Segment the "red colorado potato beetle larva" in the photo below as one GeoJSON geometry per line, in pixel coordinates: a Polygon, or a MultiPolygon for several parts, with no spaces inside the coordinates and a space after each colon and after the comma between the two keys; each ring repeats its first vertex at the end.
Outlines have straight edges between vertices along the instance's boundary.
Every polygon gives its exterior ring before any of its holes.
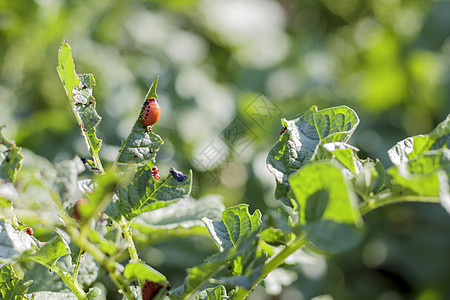
{"type": "Polygon", "coordinates": [[[161,111],[160,107],[156,98],[152,97],[147,100],[147,103],[143,114],[142,115],[142,122],[146,127],[154,125],[159,119],[160,117],[161,111]]]}
{"type": "Polygon", "coordinates": [[[167,295],[167,291],[170,290],[170,284],[167,280],[164,285],[148,280],[147,279],[142,287],[141,293],[142,297],[143,300],[150,300],[154,299],[156,295],[157,295],[161,292],[167,295]]]}
{"type": "Polygon", "coordinates": [[[155,164],[152,169],[152,174],[154,178],[154,179],[158,181],[160,178],[159,170],[157,166],[155,164]]]}

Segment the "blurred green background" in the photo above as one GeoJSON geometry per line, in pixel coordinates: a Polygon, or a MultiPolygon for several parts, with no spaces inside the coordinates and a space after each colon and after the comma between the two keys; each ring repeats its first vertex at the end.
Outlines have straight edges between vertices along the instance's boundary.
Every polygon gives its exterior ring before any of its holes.
{"type": "MultiPolygon", "coordinates": [[[[100,158],[107,164],[115,160],[121,140],[125,139],[135,120],[151,82],[159,75],[158,94],[163,116],[153,130],[166,141],[156,159],[163,177],[170,167],[194,171],[193,195],[197,198],[212,193],[222,195],[226,207],[243,202],[250,204],[251,210],[280,206],[273,198],[274,180],[264,165],[267,153],[279,136],[281,117],[292,118],[313,105],[323,108],[340,105],[351,106],[362,120],[351,142],[361,149],[360,156],[377,158],[389,167],[386,151],[398,141],[408,136],[430,132],[450,111],[450,3],[437,1],[368,0],[364,1],[348,0],[297,1],[289,0],[164,0],[150,1],[0,0],[0,124],[7,125],[5,134],[19,145],[56,162],[78,155],[89,156],[56,71],[57,51],[64,38],[72,47],[78,73],[93,73],[97,82],[94,92],[98,112],[103,118],[98,128],[98,136],[104,140],[100,158]]],[[[309,299],[320,294],[329,294],[335,299],[450,299],[450,228],[450,217],[437,205],[406,204],[383,208],[366,216],[366,233],[364,242],[357,249],[335,256],[318,257],[310,263],[291,268],[291,277],[283,282],[294,281],[278,296],[267,296],[260,287],[252,294],[255,299],[309,299]]],[[[168,275],[176,286],[183,280],[185,268],[196,264],[214,248],[208,241],[177,241],[146,250],[146,257],[168,275]],[[180,243],[195,244],[178,252],[175,260],[171,252],[180,243]]]]}

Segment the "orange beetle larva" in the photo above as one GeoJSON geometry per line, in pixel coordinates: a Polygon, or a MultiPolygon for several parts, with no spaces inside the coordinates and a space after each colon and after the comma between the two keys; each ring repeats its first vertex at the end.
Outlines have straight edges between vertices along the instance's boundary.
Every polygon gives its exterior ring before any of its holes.
{"type": "Polygon", "coordinates": [[[160,117],[161,111],[160,107],[156,98],[152,97],[147,100],[148,101],[141,119],[143,123],[146,127],[153,125],[158,121],[160,117]]]}

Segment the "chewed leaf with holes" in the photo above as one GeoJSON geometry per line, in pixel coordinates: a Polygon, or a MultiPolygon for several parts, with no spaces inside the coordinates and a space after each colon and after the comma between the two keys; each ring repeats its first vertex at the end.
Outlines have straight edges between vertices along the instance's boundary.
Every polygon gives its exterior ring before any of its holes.
{"type": "Polygon", "coordinates": [[[185,180],[179,181],[175,179],[172,175],[168,175],[165,179],[159,180],[155,180],[152,174],[153,163],[149,162],[147,164],[138,168],[132,181],[125,187],[120,189],[112,203],[106,208],[106,213],[115,220],[119,220],[123,216],[128,220],[132,219],[145,211],[149,211],[166,206],[181,198],[188,196],[191,190],[191,171],[187,176],[185,180]]]}
{"type": "Polygon", "coordinates": [[[298,118],[291,120],[282,120],[283,127],[287,128],[273,148],[270,151],[267,160],[267,165],[270,171],[275,175],[277,186],[275,194],[276,198],[280,200],[287,205],[292,206],[291,200],[289,196],[290,186],[288,177],[297,170],[312,159],[318,145],[335,142],[347,142],[355,130],[359,122],[359,118],[353,110],[345,106],[336,107],[319,111],[315,105],[298,118]]]}
{"type": "Polygon", "coordinates": [[[3,135],[2,130],[5,126],[0,126],[0,177],[8,181],[13,182],[15,179],[18,172],[22,165],[23,155],[19,152],[21,148],[16,146],[14,142],[10,141],[3,135]]]}
{"type": "Polygon", "coordinates": [[[119,154],[116,161],[117,164],[131,163],[140,164],[145,164],[150,161],[155,162],[156,154],[163,142],[160,136],[147,129],[142,122],[141,118],[146,106],[147,99],[152,97],[157,98],[156,90],[158,79],[157,77],[152,84],[146,96],[138,117],[129,135],[122,145],[119,151],[119,154]]]}
{"type": "Polygon", "coordinates": [[[101,164],[98,160],[98,153],[100,149],[102,141],[96,137],[96,128],[102,118],[97,113],[95,108],[96,106],[95,100],[92,94],[92,90],[95,85],[95,80],[92,74],[87,74],[77,75],[75,68],[71,49],[68,43],[65,40],[58,52],[58,65],[57,70],[64,87],[66,93],[69,99],[72,109],[81,131],[81,133],[85,140],[86,144],[94,159],[96,167],[101,169],[101,164]]]}

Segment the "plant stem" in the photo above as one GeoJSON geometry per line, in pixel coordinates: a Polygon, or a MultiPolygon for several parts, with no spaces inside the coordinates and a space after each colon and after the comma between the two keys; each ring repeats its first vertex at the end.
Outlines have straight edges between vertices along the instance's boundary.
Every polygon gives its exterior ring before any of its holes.
{"type": "Polygon", "coordinates": [[[77,229],[72,226],[68,226],[67,231],[70,235],[75,243],[81,248],[93,256],[94,259],[108,272],[111,279],[118,288],[122,290],[123,293],[127,299],[135,299],[129,287],[127,282],[118,270],[117,271],[116,265],[114,260],[112,260],[107,256],[96,246],[87,240],[85,236],[81,235],[77,229]]]}
{"type": "Polygon", "coordinates": [[[302,247],[307,243],[306,234],[304,233],[298,233],[295,237],[290,243],[288,243],[284,249],[275,255],[271,257],[265,265],[263,269],[262,273],[258,279],[254,282],[250,290],[248,290],[242,287],[237,287],[237,292],[233,298],[235,300],[245,299],[252,290],[272,271],[281,265],[285,260],[289,256],[302,247]]]}
{"type": "Polygon", "coordinates": [[[131,259],[130,262],[137,262],[140,260],[138,256],[137,250],[132,237],[130,227],[130,222],[126,221],[123,217],[119,224],[121,227],[123,235],[125,239],[128,243],[128,248],[129,254],[131,259]]]}
{"type": "Polygon", "coordinates": [[[359,208],[360,214],[364,215],[365,214],[373,210],[386,205],[402,202],[413,202],[436,203],[440,203],[440,198],[438,197],[427,196],[409,195],[401,195],[401,196],[381,198],[374,198],[360,206],[359,208]]]}
{"type": "Polygon", "coordinates": [[[77,281],[73,279],[71,275],[70,276],[67,272],[63,272],[58,264],[54,267],[50,267],[49,265],[49,268],[57,274],[66,284],[75,295],[78,299],[88,299],[86,294],[83,289],[77,281]]]}
{"type": "Polygon", "coordinates": [[[98,168],[101,174],[105,173],[105,172],[100,159],[98,155],[98,153],[92,153],[95,166],[98,168]]]}
{"type": "Polygon", "coordinates": [[[76,280],[78,273],[81,261],[81,257],[83,253],[83,251],[81,248],[80,251],[77,257],[77,260],[75,265],[73,274],[72,276],[73,280],[76,280]]]}

